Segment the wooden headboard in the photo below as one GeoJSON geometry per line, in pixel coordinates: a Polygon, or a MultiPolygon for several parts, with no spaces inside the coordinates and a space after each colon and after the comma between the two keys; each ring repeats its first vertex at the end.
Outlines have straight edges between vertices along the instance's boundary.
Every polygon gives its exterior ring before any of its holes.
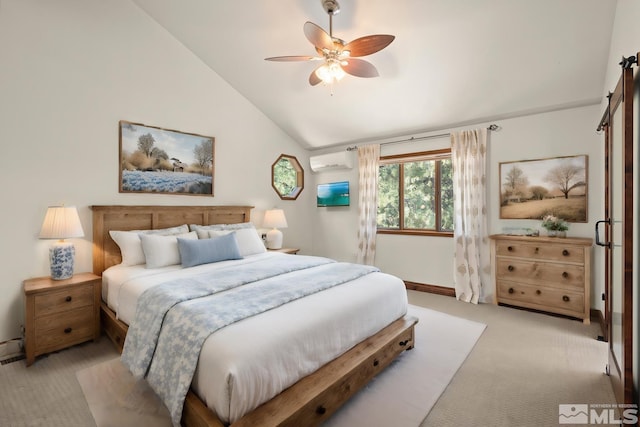
{"type": "Polygon", "coordinates": [[[119,248],[109,234],[109,230],[140,230],[164,228],[178,226],[184,224],[194,224],[203,225],[241,223],[250,221],[250,212],[253,206],[173,206],[108,205],[104,206],[91,206],[93,213],[93,272],[99,276],[106,268],[121,263],[121,256],[119,248]]]}

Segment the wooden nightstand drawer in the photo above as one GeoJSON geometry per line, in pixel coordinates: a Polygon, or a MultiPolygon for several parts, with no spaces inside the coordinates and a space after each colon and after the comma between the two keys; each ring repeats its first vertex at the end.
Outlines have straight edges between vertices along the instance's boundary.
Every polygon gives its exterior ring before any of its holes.
{"type": "Polygon", "coordinates": [[[65,312],[76,308],[89,306],[93,305],[93,288],[89,286],[82,286],[59,291],[51,292],[39,295],[35,295],[34,299],[37,316],[44,316],[56,313],[65,312]]]}
{"type": "Polygon", "coordinates": [[[518,283],[499,281],[497,290],[500,301],[504,303],[558,313],[577,317],[582,315],[585,301],[582,293],[573,291],[539,286],[535,286],[518,283]]]}
{"type": "Polygon", "coordinates": [[[25,297],[25,349],[27,366],[31,365],[38,355],[61,349],[90,340],[97,340],[100,336],[100,308],[101,280],[99,276],[89,273],[79,273],[70,278],[57,281],[47,277],[28,279],[23,282],[25,297]]]}
{"type": "Polygon", "coordinates": [[[496,279],[522,282],[530,284],[541,284],[544,286],[554,286],[571,287],[579,289],[584,289],[584,267],[568,264],[544,263],[519,260],[520,259],[498,258],[496,268],[496,279]]]}
{"type": "Polygon", "coordinates": [[[45,316],[37,318],[35,324],[36,348],[36,352],[45,352],[67,347],[76,343],[82,342],[93,338],[94,328],[93,319],[94,315],[93,306],[89,306],[68,311],[62,315],[55,315],[45,316]]]}

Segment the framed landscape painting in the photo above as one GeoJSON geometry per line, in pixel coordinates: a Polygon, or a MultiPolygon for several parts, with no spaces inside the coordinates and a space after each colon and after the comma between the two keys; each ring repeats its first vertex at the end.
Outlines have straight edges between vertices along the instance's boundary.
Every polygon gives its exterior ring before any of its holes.
{"type": "Polygon", "coordinates": [[[191,133],[182,132],[125,121],[119,121],[119,191],[123,193],[151,193],[213,196],[214,182],[214,138],[191,133]]]}
{"type": "Polygon", "coordinates": [[[499,163],[500,201],[500,219],[535,219],[540,220],[547,215],[552,215],[563,219],[568,222],[587,222],[588,174],[588,156],[584,155],[572,156],[499,163]]]}

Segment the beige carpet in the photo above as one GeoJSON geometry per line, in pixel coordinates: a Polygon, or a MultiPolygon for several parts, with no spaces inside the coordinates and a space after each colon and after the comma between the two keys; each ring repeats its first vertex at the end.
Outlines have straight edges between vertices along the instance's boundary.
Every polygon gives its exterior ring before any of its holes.
{"type": "Polygon", "coordinates": [[[76,377],[76,372],[114,358],[118,354],[109,340],[103,337],[99,342],[89,342],[58,352],[39,357],[34,364],[27,368],[24,360],[0,366],[0,426],[5,427],[92,427],[94,422],[76,377]]]}
{"type": "MultiPolygon", "coordinates": [[[[325,424],[331,427],[377,426],[414,427],[419,426],[466,358],[485,329],[486,325],[411,305],[410,313],[421,319],[416,328],[416,348],[404,353],[370,384],[352,399],[325,424]]],[[[77,377],[97,426],[170,426],[168,412],[144,382],[135,382],[117,358],[77,372],[77,377]]]]}

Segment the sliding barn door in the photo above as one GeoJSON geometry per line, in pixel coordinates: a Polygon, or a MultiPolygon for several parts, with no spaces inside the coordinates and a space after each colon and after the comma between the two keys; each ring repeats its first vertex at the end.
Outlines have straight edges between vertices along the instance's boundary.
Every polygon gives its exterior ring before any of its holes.
{"type": "Polygon", "coordinates": [[[605,130],[605,218],[596,224],[596,243],[605,249],[605,318],[607,330],[605,334],[609,344],[609,361],[607,367],[618,403],[633,403],[633,372],[632,347],[634,330],[632,321],[633,287],[632,279],[634,258],[633,257],[633,75],[632,62],[623,61],[622,75],[614,91],[609,98],[609,106],[599,127],[605,130]],[[600,227],[604,227],[604,240],[599,234],[600,227]]]}

